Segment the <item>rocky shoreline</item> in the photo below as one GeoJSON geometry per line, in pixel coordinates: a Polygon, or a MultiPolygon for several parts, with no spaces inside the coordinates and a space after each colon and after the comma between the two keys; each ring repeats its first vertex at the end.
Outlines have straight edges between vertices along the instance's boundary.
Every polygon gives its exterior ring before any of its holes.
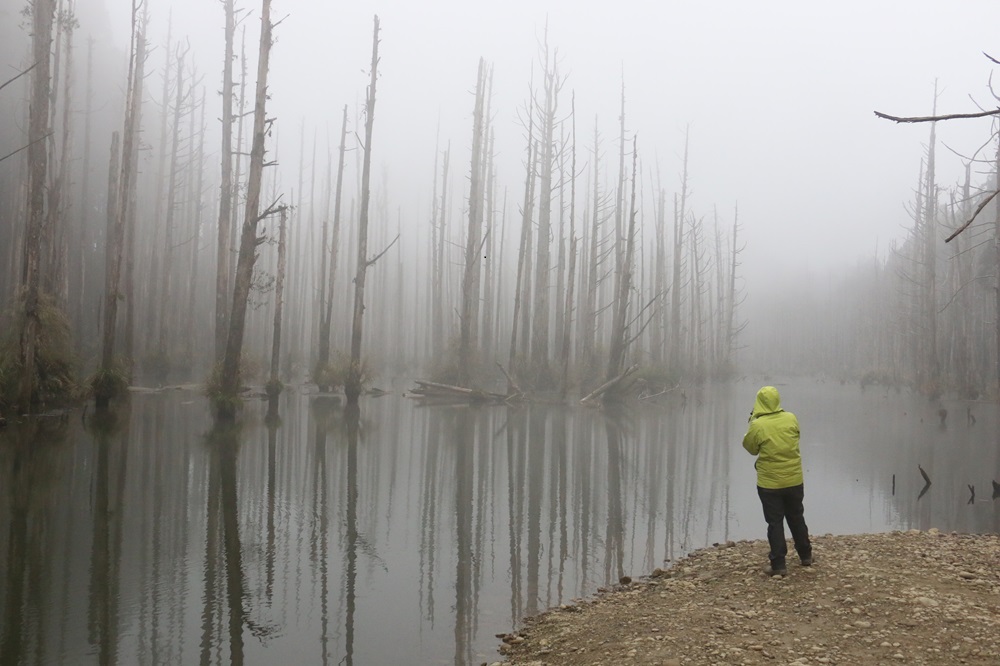
{"type": "Polygon", "coordinates": [[[640,581],[627,581],[593,598],[555,608],[528,620],[516,633],[503,635],[500,650],[509,666],[568,666],[629,664],[671,666],[694,664],[1000,664],[1000,535],[946,534],[934,530],[858,535],[813,537],[815,564],[807,568],[790,559],[788,576],[770,578],[762,572],[768,545],[762,541],[730,542],[694,552],[667,571],[659,569],[640,581]]]}

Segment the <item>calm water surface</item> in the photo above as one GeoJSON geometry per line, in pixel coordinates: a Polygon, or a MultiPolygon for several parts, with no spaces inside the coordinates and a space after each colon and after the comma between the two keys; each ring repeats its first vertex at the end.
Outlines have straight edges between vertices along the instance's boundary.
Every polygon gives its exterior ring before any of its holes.
{"type": "MultiPolygon", "coordinates": [[[[625,575],[638,576],[711,542],[764,537],[751,457],[739,445],[758,384],[745,381],[616,412],[569,406],[421,407],[398,393],[364,401],[357,419],[330,400],[286,391],[277,418],[266,418],[266,405],[252,403],[240,429],[214,429],[203,397],[185,391],[138,395],[113,424],[80,415],[8,426],[0,435],[0,661],[4,664],[475,664],[496,659],[497,633],[508,631],[528,615],[591,593],[625,575]]],[[[800,417],[806,474],[806,516],[812,533],[853,533],[929,527],[970,532],[1000,532],[1000,499],[992,499],[991,479],[1000,479],[1000,421],[995,404],[928,401],[910,394],[801,380],[780,384],[785,405],[800,417]],[[924,493],[918,464],[934,481],[924,493]]]]}

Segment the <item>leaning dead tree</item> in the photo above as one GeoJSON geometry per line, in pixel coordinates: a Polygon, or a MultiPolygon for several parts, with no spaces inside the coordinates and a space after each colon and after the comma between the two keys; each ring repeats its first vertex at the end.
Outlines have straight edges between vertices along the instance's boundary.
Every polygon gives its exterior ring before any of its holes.
{"type": "Polygon", "coordinates": [[[260,201],[265,148],[265,137],[271,122],[266,117],[267,82],[273,25],[270,19],[271,0],[262,0],[261,26],[252,143],[248,179],[246,205],[240,240],[227,341],[219,384],[218,407],[220,417],[231,418],[235,415],[236,400],[240,387],[240,361],[245,330],[246,313],[258,246],[264,241],[257,235],[258,223],[279,210],[277,201],[272,203],[264,212],[260,213],[260,201]]]}

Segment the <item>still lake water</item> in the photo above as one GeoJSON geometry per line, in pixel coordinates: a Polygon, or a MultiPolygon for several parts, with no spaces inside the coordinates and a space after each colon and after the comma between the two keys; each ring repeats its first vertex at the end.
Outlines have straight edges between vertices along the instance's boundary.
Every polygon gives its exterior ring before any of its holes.
{"type": "MultiPolygon", "coordinates": [[[[588,595],[624,575],[639,576],[712,542],[765,537],[751,457],[739,445],[758,384],[745,380],[615,412],[573,406],[423,407],[400,395],[411,385],[400,381],[393,395],[364,400],[357,420],[328,399],[286,391],[280,402],[280,420],[265,418],[266,404],[249,403],[240,430],[215,430],[203,397],[182,391],[133,395],[131,408],[113,424],[98,424],[76,412],[64,421],[45,419],[0,430],[0,664],[478,664],[498,659],[496,637],[542,609],[588,595]]],[[[910,393],[801,380],[778,383],[786,407],[800,418],[806,481],[806,517],[813,534],[937,528],[967,532],[1000,532],[1000,499],[992,499],[991,480],[1000,478],[1000,417],[996,404],[945,401],[937,405],[910,393]],[[923,496],[919,464],[934,481],[923,496]],[[949,411],[943,426],[937,410],[943,406],[949,411]]]]}

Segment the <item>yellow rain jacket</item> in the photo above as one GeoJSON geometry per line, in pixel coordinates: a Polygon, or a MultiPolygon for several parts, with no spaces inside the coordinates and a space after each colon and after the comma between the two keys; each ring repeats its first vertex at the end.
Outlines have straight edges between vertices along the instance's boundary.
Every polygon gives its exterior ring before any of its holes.
{"type": "Polygon", "coordinates": [[[762,488],[771,489],[785,488],[803,484],[803,476],[799,446],[799,425],[795,415],[780,408],[780,395],[774,386],[765,386],[758,391],[751,416],[748,430],[743,439],[743,447],[752,455],[758,456],[755,466],[757,473],[757,485],[762,488]]]}

